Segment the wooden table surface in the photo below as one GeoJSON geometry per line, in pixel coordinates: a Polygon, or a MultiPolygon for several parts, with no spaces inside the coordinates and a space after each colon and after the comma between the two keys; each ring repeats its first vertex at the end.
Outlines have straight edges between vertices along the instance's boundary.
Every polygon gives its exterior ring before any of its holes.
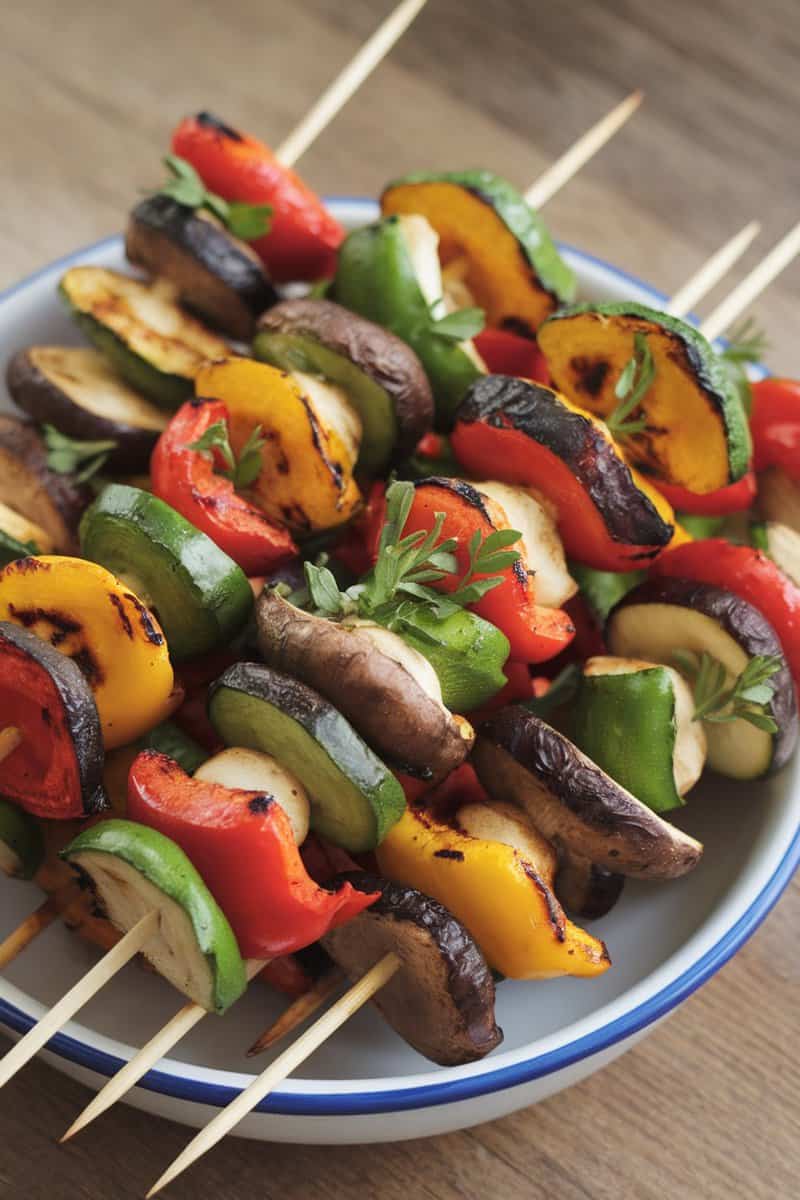
{"type": "MultiPolygon", "coordinates": [[[[374,194],[386,179],[414,168],[486,165],[524,186],[588,124],[636,85],[646,87],[647,103],[625,132],[547,208],[555,234],[672,290],[720,242],[754,216],[764,223],[763,249],[798,218],[797,106],[800,101],[800,21],[795,0],[646,3],[635,0],[432,0],[412,31],[302,163],[305,175],[320,191],[374,194]]],[[[473,1130],[423,1142],[360,1148],[279,1147],[229,1140],[169,1190],[174,1199],[274,1197],[284,1200],[343,1200],[512,1196],[584,1198],[789,1198],[797,1195],[800,1164],[800,889],[795,882],[757,935],[720,974],[645,1042],[597,1076],[533,1109],[473,1130]]],[[[283,0],[139,0],[133,5],[27,0],[4,11],[0,56],[0,151],[4,195],[0,233],[0,287],[73,248],[118,230],[138,189],[159,179],[158,159],[177,116],[207,106],[276,144],[391,5],[385,0],[283,0]]],[[[186,1131],[120,1106],[66,1149],[53,1142],[89,1097],[83,1088],[36,1062],[7,1088],[0,1099],[0,1196],[13,1200],[123,1200],[142,1196],[155,1174],[185,1143],[186,1131]]],[[[796,265],[755,309],[771,331],[773,368],[794,370],[800,267],[796,265]]]]}

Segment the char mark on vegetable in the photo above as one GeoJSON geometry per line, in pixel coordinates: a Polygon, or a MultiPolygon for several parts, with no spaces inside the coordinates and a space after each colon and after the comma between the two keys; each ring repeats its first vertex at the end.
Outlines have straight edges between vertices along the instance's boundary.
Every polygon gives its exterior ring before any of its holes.
{"type": "Polygon", "coordinates": [[[215,130],[223,136],[233,141],[242,142],[244,139],[241,133],[223,122],[210,112],[202,111],[196,115],[197,122],[202,126],[215,130]]]}
{"type": "Polygon", "coordinates": [[[610,368],[609,362],[601,358],[591,358],[587,356],[576,356],[570,360],[570,366],[576,377],[576,387],[579,391],[594,397],[601,392],[610,368]]]}
{"type": "Polygon", "coordinates": [[[84,646],[69,656],[92,688],[98,687],[103,681],[105,677],[100,666],[88,647],[84,646]]]}
{"type": "Polygon", "coordinates": [[[57,610],[38,607],[20,608],[9,602],[9,612],[20,624],[29,629],[41,622],[53,625],[53,631],[49,638],[50,644],[56,647],[60,646],[70,634],[79,633],[84,629],[81,623],[57,610]]]}
{"type": "Polygon", "coordinates": [[[275,802],[274,796],[266,794],[252,798],[248,803],[248,807],[250,812],[255,815],[262,814],[268,811],[275,802]]]}
{"type": "Polygon", "coordinates": [[[464,861],[464,855],[463,851],[444,848],[434,852],[434,857],[460,862],[464,861]]]}
{"type": "Polygon", "coordinates": [[[132,624],[124,608],[121,598],[116,593],[109,593],[109,598],[112,604],[117,611],[122,628],[126,636],[132,640],[134,635],[132,624]]]}
{"type": "Polygon", "coordinates": [[[129,600],[137,612],[141,626],[146,638],[152,644],[158,646],[164,644],[164,637],[154,624],[148,610],[133,593],[125,593],[125,599],[129,600]]]}

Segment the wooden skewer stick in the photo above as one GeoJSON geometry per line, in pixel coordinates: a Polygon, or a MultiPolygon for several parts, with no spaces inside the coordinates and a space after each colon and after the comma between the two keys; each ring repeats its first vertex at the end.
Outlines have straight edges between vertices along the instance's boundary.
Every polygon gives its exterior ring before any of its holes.
{"type": "Polygon", "coordinates": [[[303,119],[275,151],[276,158],[287,167],[293,166],[393,47],[421,10],[427,0],[403,0],[360,49],[349,63],[320,97],[303,119]]]}
{"type": "Polygon", "coordinates": [[[10,755],[19,745],[22,739],[21,733],[17,727],[11,725],[4,728],[0,731],[0,762],[10,755]]]}
{"type": "Polygon", "coordinates": [[[157,928],[159,917],[158,911],[153,910],[142,917],[109,952],[32,1027],[6,1054],[0,1062],[0,1088],[4,1086],[62,1027],[69,1020],[140,950],[157,928]]]}
{"type": "Polygon", "coordinates": [[[688,315],[699,301],[713,289],[743,255],[762,230],[759,221],[752,221],[713,254],[700,268],[672,297],[666,308],[667,312],[676,317],[682,318],[688,315]]]}
{"type": "Polygon", "coordinates": [[[747,275],[706,319],[701,326],[701,331],[709,341],[713,341],[720,336],[783,271],[790,265],[800,252],[800,221],[776,245],[768,255],[747,275]]]}
{"type": "Polygon", "coordinates": [[[293,1001],[284,1011],[259,1037],[247,1051],[247,1057],[253,1057],[262,1053],[291,1032],[321,1007],[324,1003],[342,984],[344,977],[337,968],[333,968],[320,977],[309,990],[293,1001]]]}
{"type": "Polygon", "coordinates": [[[266,1096],[299,1066],[381,988],[388,982],[401,965],[399,958],[391,951],[375,965],[262,1073],[205,1127],[192,1140],[147,1194],[147,1200],[154,1196],[210,1149],[229,1132],[266,1096]]]}
{"type": "MultiPolygon", "coordinates": [[[[95,1120],[125,1095],[201,1020],[208,1015],[207,1010],[198,1004],[188,1003],[182,1007],[168,1023],[118,1071],[96,1095],[79,1115],[60,1140],[63,1144],[95,1120]]],[[[247,980],[252,980],[266,965],[267,960],[248,960],[246,966],[247,980]]]]}
{"type": "Polygon", "coordinates": [[[584,134],[558,159],[548,168],[526,192],[524,198],[531,207],[539,209],[559,191],[616,133],[638,109],[644,98],[644,93],[637,89],[584,134]]]}
{"type": "Polygon", "coordinates": [[[17,926],[17,928],[0,943],[0,969],[4,969],[41,933],[51,925],[80,894],[77,884],[67,886],[48,896],[44,902],[17,926]]]}

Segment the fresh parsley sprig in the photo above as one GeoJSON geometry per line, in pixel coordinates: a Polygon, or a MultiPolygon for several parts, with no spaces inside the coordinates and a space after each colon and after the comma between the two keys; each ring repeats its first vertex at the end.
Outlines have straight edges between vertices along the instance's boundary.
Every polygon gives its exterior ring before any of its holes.
{"type": "Polygon", "coordinates": [[[456,343],[470,340],[479,334],[485,326],[485,313],[483,309],[476,307],[468,307],[451,312],[437,319],[432,319],[430,326],[430,332],[437,336],[456,343]]]}
{"type": "Polygon", "coordinates": [[[351,614],[371,619],[390,628],[401,628],[408,617],[410,604],[425,604],[441,619],[479,599],[502,582],[502,575],[494,574],[517,561],[519,553],[509,548],[521,538],[516,530],[496,530],[483,539],[477,530],[470,539],[468,565],[459,578],[455,552],[459,546],[456,538],[441,538],[446,513],[435,513],[432,530],[403,535],[414,497],[414,485],[407,481],[394,481],[386,492],[386,514],[374,567],[359,583],[341,593],[331,570],[307,561],[304,566],[310,607],[319,614],[336,620],[351,614]],[[429,586],[450,576],[456,585],[453,591],[442,595],[429,586]]]}
{"type": "Polygon", "coordinates": [[[257,425],[250,434],[237,461],[230,443],[228,429],[224,421],[217,421],[208,427],[201,437],[192,443],[188,444],[187,449],[214,454],[218,451],[227,466],[216,471],[229,479],[237,490],[242,490],[254,483],[261,469],[261,451],[266,441],[262,433],[262,425],[257,425]]]}
{"type": "Polygon", "coordinates": [[[107,461],[110,453],[116,449],[118,444],[115,440],[82,441],[70,438],[63,434],[52,425],[44,423],[42,427],[43,438],[47,451],[47,464],[50,469],[59,474],[72,475],[77,483],[87,482],[100,472],[107,461]]]}
{"type": "Polygon", "coordinates": [[[205,208],[216,216],[234,236],[246,241],[254,240],[269,232],[272,209],[271,205],[253,205],[241,202],[228,201],[207,189],[194,167],[186,160],[174,154],[169,154],[162,160],[171,176],[154,194],[168,196],[184,206],[192,209],[205,208]]]}
{"type": "Polygon", "coordinates": [[[763,358],[770,345],[766,333],[758,324],[755,318],[751,316],[743,319],[732,328],[729,343],[721,352],[720,357],[731,363],[746,364],[757,363],[763,358]]]}
{"type": "Polygon", "coordinates": [[[656,373],[655,363],[645,334],[638,332],[634,336],[634,352],[621,373],[615,388],[615,396],[619,403],[616,407],[605,419],[608,427],[614,437],[626,437],[643,431],[647,425],[647,416],[631,417],[640,405],[653,383],[656,373]]]}
{"type": "Polygon", "coordinates": [[[728,671],[721,662],[705,651],[700,656],[688,651],[676,651],[673,656],[676,665],[693,685],[695,705],[694,719],[714,723],[724,723],[741,719],[768,733],[777,733],[778,726],[767,710],[774,693],[772,678],[781,668],[781,660],[775,656],[753,656],[732,684],[728,683],[728,671]]]}

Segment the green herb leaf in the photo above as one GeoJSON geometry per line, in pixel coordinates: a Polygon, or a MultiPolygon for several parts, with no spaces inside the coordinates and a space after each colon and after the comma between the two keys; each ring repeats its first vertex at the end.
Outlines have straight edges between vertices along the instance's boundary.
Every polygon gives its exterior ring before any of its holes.
{"type": "Polygon", "coordinates": [[[656,374],[655,364],[645,334],[638,332],[634,336],[634,353],[620,375],[615,388],[615,396],[619,402],[616,408],[606,418],[606,423],[613,436],[619,438],[642,432],[647,426],[646,416],[631,417],[645,397],[653,382],[656,374]]]}
{"type": "Polygon", "coordinates": [[[193,451],[213,453],[218,450],[231,471],[235,469],[236,463],[230,443],[227,425],[224,421],[220,420],[209,426],[198,440],[188,444],[186,448],[193,451]]]}
{"type": "Polygon", "coordinates": [[[59,474],[72,475],[78,483],[87,482],[103,468],[111,452],[117,449],[118,443],[114,440],[81,441],[69,438],[61,433],[51,424],[43,424],[42,429],[44,442],[47,449],[47,463],[50,469],[59,474]]]}
{"type": "Polygon", "coordinates": [[[273,209],[269,204],[251,205],[239,202],[231,202],[228,206],[228,214],[225,222],[230,232],[235,236],[245,241],[257,240],[269,231],[273,209]]]}
{"type": "Polygon", "coordinates": [[[315,610],[326,617],[340,617],[344,611],[342,596],[332,572],[326,567],[320,567],[306,560],[304,564],[304,572],[311,601],[315,610]]]}
{"type": "Polygon", "coordinates": [[[774,695],[774,685],[769,681],[782,667],[781,659],[775,656],[753,656],[732,684],[728,682],[729,674],[724,665],[705,651],[699,657],[690,651],[680,650],[673,653],[674,663],[693,684],[695,704],[694,720],[701,720],[713,723],[724,723],[742,719],[767,732],[777,732],[778,725],[766,710],[774,695]]]}
{"type": "Polygon", "coordinates": [[[218,451],[226,464],[226,469],[222,469],[217,472],[230,480],[236,489],[241,490],[250,486],[257,478],[261,469],[261,450],[267,440],[263,437],[261,425],[256,426],[247,440],[237,461],[230,444],[228,428],[225,422],[221,420],[208,427],[201,437],[194,442],[187,445],[187,449],[213,454],[218,451]]]}
{"type": "Polygon", "coordinates": [[[485,325],[485,312],[478,307],[459,309],[431,322],[430,331],[435,335],[457,343],[470,340],[482,331],[485,325]]]}
{"type": "Polygon", "coordinates": [[[257,239],[269,231],[272,207],[268,205],[252,205],[242,202],[228,202],[222,197],[208,190],[194,167],[186,160],[174,154],[169,154],[162,160],[171,176],[155,194],[169,196],[177,202],[191,209],[205,208],[216,216],[234,236],[246,241],[257,239]]]}
{"type": "Polygon", "coordinates": [[[552,681],[544,695],[522,702],[522,706],[544,720],[556,709],[572,701],[576,695],[580,684],[582,674],[580,666],[574,662],[564,667],[552,681]]]}
{"type": "Polygon", "coordinates": [[[757,363],[763,358],[769,347],[769,342],[765,332],[753,317],[746,317],[733,327],[730,334],[729,344],[722,350],[720,357],[726,361],[740,364],[757,363]]]}

